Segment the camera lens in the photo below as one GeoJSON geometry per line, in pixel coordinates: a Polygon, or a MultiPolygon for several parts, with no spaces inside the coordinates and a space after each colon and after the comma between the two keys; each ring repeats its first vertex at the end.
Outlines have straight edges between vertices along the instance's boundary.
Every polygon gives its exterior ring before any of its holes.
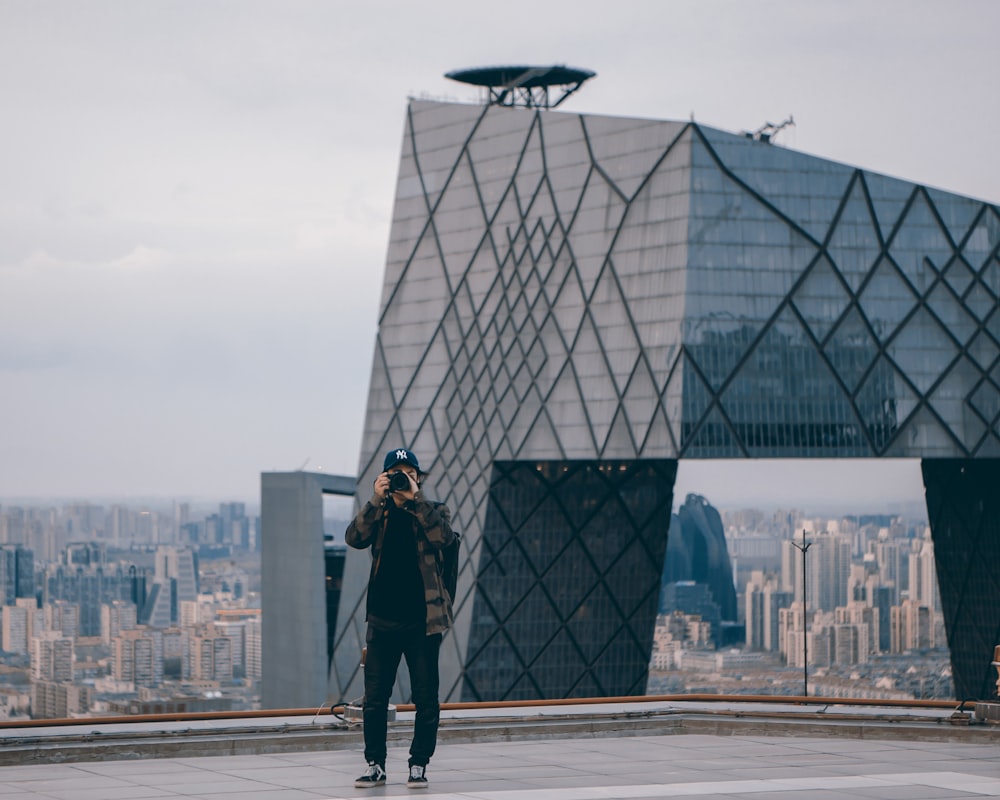
{"type": "Polygon", "coordinates": [[[389,474],[389,492],[392,493],[399,491],[406,491],[410,489],[410,481],[407,475],[401,471],[395,471],[389,474]]]}

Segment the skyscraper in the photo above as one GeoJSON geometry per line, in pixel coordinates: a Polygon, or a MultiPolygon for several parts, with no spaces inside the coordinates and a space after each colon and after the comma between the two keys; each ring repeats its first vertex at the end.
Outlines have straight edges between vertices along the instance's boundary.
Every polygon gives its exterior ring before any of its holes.
{"type": "Polygon", "coordinates": [[[33,598],[35,594],[34,555],[32,550],[19,545],[0,546],[0,605],[14,605],[17,598],[33,598]]]}
{"type": "Polygon", "coordinates": [[[0,649],[13,654],[24,654],[29,652],[29,613],[36,610],[17,605],[15,606],[3,606],[0,610],[0,649]]]}
{"type": "MultiPolygon", "coordinates": [[[[813,610],[822,610],[832,612],[838,607],[846,606],[848,600],[847,591],[851,565],[851,541],[849,536],[837,533],[824,533],[811,540],[812,549],[807,553],[806,568],[809,573],[809,579],[807,583],[807,608],[813,610]]],[[[801,596],[801,587],[797,587],[797,596],[801,596]]]]}
{"type": "Polygon", "coordinates": [[[933,610],[939,608],[937,580],[935,571],[934,548],[928,530],[926,536],[915,543],[909,559],[909,597],[916,602],[933,610]]]}
{"type": "MultiPolygon", "coordinates": [[[[404,444],[429,461],[430,490],[448,503],[464,539],[455,628],[445,641],[442,659],[444,697],[568,696],[588,692],[635,692],[642,683],[655,617],[656,568],[663,562],[663,534],[651,535],[648,512],[670,508],[677,458],[921,457],[958,692],[971,696],[993,691],[988,666],[1000,627],[995,581],[986,565],[999,561],[1000,381],[994,371],[1000,348],[1000,210],[993,205],[795,152],[765,141],[689,122],[615,118],[519,108],[411,101],[407,112],[359,472],[359,485],[367,491],[387,449],[404,444]],[[548,580],[550,545],[581,560],[574,596],[561,603],[548,580]],[[494,653],[505,675],[484,692],[472,672],[489,668],[482,654],[494,653]],[[604,538],[592,527],[590,492],[595,492],[604,538]],[[520,607],[533,613],[530,637],[520,607]]],[[[345,697],[360,695],[359,657],[365,614],[363,554],[348,554],[329,693],[345,697]]]]}
{"type": "Polygon", "coordinates": [[[198,567],[197,555],[192,548],[180,548],[168,546],[159,546],[156,551],[153,583],[139,616],[139,623],[163,630],[180,620],[180,602],[185,601],[195,601],[198,595],[198,567]]]}
{"type": "MultiPolygon", "coordinates": [[[[286,473],[263,473],[261,477],[262,570],[261,581],[261,611],[259,664],[248,665],[249,670],[258,670],[261,678],[261,703],[264,708],[287,708],[318,707],[329,699],[328,680],[330,665],[332,619],[336,618],[340,587],[340,572],[344,567],[343,552],[326,547],[323,524],[323,494],[350,495],[356,490],[354,478],[299,471],[286,473]]],[[[360,661],[361,645],[358,641],[355,656],[360,661]]],[[[359,567],[367,573],[367,564],[359,567]]]]}
{"type": "Polygon", "coordinates": [[[737,605],[733,571],[729,555],[721,518],[718,512],[705,498],[690,493],[671,520],[667,553],[664,566],[664,584],[679,581],[694,581],[709,586],[714,601],[718,606],[723,620],[735,621],[737,617],[737,605]]]}

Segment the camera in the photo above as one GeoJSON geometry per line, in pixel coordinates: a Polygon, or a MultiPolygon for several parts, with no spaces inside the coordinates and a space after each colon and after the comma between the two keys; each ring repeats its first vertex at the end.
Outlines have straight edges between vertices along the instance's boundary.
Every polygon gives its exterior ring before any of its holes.
{"type": "Polygon", "coordinates": [[[401,491],[406,491],[410,490],[411,486],[410,480],[408,476],[405,472],[397,470],[388,474],[389,482],[389,494],[401,491]]]}

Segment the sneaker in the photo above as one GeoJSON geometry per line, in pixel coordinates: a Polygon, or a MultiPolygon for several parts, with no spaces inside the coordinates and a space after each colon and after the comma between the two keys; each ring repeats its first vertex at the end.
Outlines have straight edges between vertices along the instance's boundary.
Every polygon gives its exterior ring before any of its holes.
{"type": "Polygon", "coordinates": [[[386,782],[386,773],[383,765],[376,762],[369,762],[367,771],[355,781],[355,787],[360,788],[370,788],[384,785],[386,782]]]}
{"type": "Polygon", "coordinates": [[[423,765],[411,765],[407,784],[408,788],[413,789],[428,788],[428,783],[426,773],[426,767],[423,765]]]}

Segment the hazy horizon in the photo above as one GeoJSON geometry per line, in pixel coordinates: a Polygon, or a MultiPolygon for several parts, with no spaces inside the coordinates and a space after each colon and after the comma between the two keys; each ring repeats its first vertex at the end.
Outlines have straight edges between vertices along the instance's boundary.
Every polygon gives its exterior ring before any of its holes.
{"type": "MultiPolygon", "coordinates": [[[[673,503],[675,510],[689,494],[701,495],[720,510],[755,509],[765,511],[793,508],[814,515],[886,513],[914,513],[918,508],[926,513],[919,459],[785,459],[711,460],[682,459],[679,463],[673,503]],[[747,480],[752,473],[755,481],[747,480]]],[[[95,504],[136,504],[159,509],[172,507],[174,503],[187,502],[193,506],[210,508],[224,502],[242,502],[259,510],[260,497],[160,495],[131,495],[123,494],[67,496],[57,494],[36,496],[0,496],[0,507],[10,505],[44,505],[83,502],[95,504]]],[[[432,480],[427,491],[434,494],[432,480]]]]}

